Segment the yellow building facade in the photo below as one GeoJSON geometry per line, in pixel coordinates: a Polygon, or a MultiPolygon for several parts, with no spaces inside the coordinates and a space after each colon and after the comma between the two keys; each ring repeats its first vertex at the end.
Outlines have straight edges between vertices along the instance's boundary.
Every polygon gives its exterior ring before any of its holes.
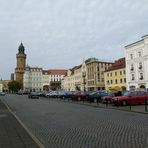
{"type": "Polygon", "coordinates": [[[109,68],[109,69],[105,71],[104,75],[105,83],[105,89],[108,91],[119,91],[126,90],[126,73],[125,62],[125,58],[122,58],[117,61],[115,61],[115,63],[110,67],[109,68]]]}

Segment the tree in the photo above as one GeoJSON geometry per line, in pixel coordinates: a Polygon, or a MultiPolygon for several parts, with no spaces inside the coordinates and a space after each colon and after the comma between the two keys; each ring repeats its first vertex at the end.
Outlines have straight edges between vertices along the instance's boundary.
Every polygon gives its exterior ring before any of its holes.
{"type": "Polygon", "coordinates": [[[8,83],[8,87],[10,91],[15,92],[16,92],[21,89],[21,84],[17,81],[12,81],[8,83]]]}

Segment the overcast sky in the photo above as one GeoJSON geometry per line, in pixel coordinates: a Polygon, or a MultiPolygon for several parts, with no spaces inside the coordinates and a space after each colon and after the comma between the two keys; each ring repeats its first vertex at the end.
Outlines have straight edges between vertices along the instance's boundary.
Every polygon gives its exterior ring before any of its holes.
{"type": "Polygon", "coordinates": [[[0,0],[0,54],[1,52],[0,61],[0,78],[5,79],[10,79],[10,75],[16,66],[16,54],[18,51],[18,47],[21,41],[23,42],[27,56],[27,63],[31,66],[37,66],[45,69],[70,68],[81,63],[85,59],[91,57],[95,57],[99,59],[106,59],[113,60],[124,56],[124,46],[140,39],[144,35],[148,34],[148,0],[0,0]]]}

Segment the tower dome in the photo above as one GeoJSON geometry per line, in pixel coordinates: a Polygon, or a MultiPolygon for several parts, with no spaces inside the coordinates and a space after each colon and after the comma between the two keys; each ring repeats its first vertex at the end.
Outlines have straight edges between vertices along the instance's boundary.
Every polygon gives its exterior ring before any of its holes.
{"type": "Polygon", "coordinates": [[[24,55],[25,47],[24,49],[23,43],[21,43],[18,49],[19,51],[19,53],[23,53],[24,55]]]}

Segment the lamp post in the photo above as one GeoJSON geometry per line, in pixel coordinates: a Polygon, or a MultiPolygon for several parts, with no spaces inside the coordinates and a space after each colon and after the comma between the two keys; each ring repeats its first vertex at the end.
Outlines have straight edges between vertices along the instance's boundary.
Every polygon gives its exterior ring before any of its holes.
{"type": "Polygon", "coordinates": [[[86,72],[82,72],[83,82],[83,88],[84,90],[82,91],[86,91],[85,88],[85,82],[86,72]]]}

